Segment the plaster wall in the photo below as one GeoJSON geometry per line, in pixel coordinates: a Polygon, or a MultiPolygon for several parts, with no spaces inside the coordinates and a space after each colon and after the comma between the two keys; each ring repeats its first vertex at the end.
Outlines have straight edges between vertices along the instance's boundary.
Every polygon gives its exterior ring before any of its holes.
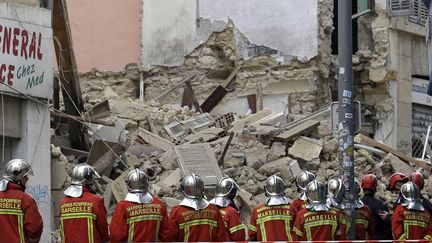
{"type": "Polygon", "coordinates": [[[196,0],[143,0],[142,39],[142,61],[145,69],[149,69],[153,66],[176,66],[182,64],[186,55],[193,51],[195,47],[196,27],[196,12],[197,4],[196,0]]]}
{"type": "Polygon", "coordinates": [[[263,46],[280,51],[283,55],[294,56],[308,60],[317,55],[318,51],[318,5],[317,0],[292,0],[288,1],[284,0],[238,0],[236,1],[224,0],[215,1],[211,0],[199,0],[199,14],[201,18],[213,21],[231,19],[239,32],[247,38],[250,43],[259,46],[263,46]]]}
{"type": "Polygon", "coordinates": [[[102,71],[111,70],[121,70],[129,63],[140,63],[140,48],[141,50],[140,32],[141,0],[135,0],[120,1],[112,0],[67,0],[67,4],[69,17],[73,40],[75,55],[79,73],[87,72],[94,68],[102,71]]]}
{"type": "Polygon", "coordinates": [[[264,54],[276,56],[280,62],[288,61],[293,56],[305,61],[309,60],[318,54],[318,0],[240,0],[236,1],[222,0],[217,1],[205,0],[180,0],[176,1],[162,0],[143,0],[142,41],[142,59],[144,68],[148,70],[155,66],[178,66],[183,64],[185,57],[201,44],[205,43],[213,32],[222,32],[231,20],[236,30],[235,36],[237,56],[245,59],[264,54]]]}

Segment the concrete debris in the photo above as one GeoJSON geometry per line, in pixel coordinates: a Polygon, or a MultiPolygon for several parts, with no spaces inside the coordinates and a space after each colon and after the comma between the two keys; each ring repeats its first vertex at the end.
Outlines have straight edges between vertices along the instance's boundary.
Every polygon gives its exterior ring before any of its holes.
{"type": "Polygon", "coordinates": [[[293,157],[301,160],[306,162],[310,162],[314,160],[319,159],[323,146],[323,142],[313,139],[305,137],[302,136],[297,139],[292,147],[288,149],[288,154],[293,157]]]}
{"type": "MultiPolygon", "coordinates": [[[[338,158],[338,141],[327,127],[329,123],[316,120],[316,114],[323,115],[325,110],[319,111],[310,116],[298,116],[305,121],[299,122],[281,113],[265,108],[257,113],[243,117],[230,113],[219,115],[194,113],[186,107],[176,109],[151,101],[140,105],[146,109],[138,112],[150,111],[141,119],[152,132],[141,127],[135,128],[122,125],[117,121],[118,126],[108,129],[101,125],[95,132],[109,140],[93,139],[90,152],[67,150],[68,156],[64,155],[59,147],[51,145],[51,155],[53,176],[52,187],[58,197],[53,200],[60,200],[61,190],[70,183],[69,175],[79,156],[87,156],[84,160],[93,165],[103,177],[97,190],[104,196],[106,206],[110,214],[118,201],[124,198],[127,191],[125,177],[133,168],[140,168],[148,174],[150,181],[150,191],[164,200],[170,208],[177,205],[182,196],[179,187],[182,176],[193,172],[203,177],[209,197],[214,193],[214,188],[219,179],[225,176],[231,177],[240,185],[239,200],[243,205],[241,209],[243,220],[249,221],[251,209],[264,200],[264,184],[268,176],[275,174],[282,177],[287,184],[286,195],[292,199],[296,193],[295,178],[303,170],[307,169],[317,174],[318,180],[324,181],[338,176],[339,165],[338,158]],[[330,132],[322,133],[322,129],[330,132]],[[218,163],[223,156],[222,163],[218,163]]],[[[356,178],[361,178],[366,172],[374,172],[380,180],[377,194],[384,199],[390,199],[391,195],[385,190],[388,176],[395,172],[411,173],[413,168],[396,156],[390,153],[381,161],[381,153],[389,153],[389,148],[381,144],[377,146],[375,141],[361,137],[356,139],[366,145],[355,147],[356,178]],[[371,147],[380,147],[378,155],[371,147]]],[[[410,162],[415,159],[408,157],[400,158],[410,162]]],[[[116,110],[118,106],[113,105],[112,110],[116,110]]],[[[425,182],[432,184],[430,179],[425,182]]],[[[432,192],[428,192],[431,198],[432,192]]]]}

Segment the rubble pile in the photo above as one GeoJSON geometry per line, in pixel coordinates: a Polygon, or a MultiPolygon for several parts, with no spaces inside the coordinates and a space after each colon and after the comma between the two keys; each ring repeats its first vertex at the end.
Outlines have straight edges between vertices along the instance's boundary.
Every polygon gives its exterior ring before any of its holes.
{"type": "MultiPolygon", "coordinates": [[[[242,117],[232,113],[217,115],[196,112],[186,107],[176,109],[167,105],[160,105],[155,102],[141,103],[131,101],[120,105],[114,101],[111,114],[108,120],[118,116],[113,127],[99,125],[89,132],[93,147],[86,155],[88,163],[94,166],[102,177],[98,182],[99,186],[95,190],[104,196],[107,208],[112,212],[117,202],[123,198],[127,192],[124,178],[131,169],[140,168],[147,172],[150,179],[151,192],[165,200],[169,206],[174,206],[181,197],[179,183],[183,175],[194,172],[202,176],[206,184],[209,198],[218,180],[224,176],[232,177],[241,187],[240,197],[247,212],[253,208],[264,199],[264,182],[271,175],[275,174],[283,178],[287,184],[286,195],[293,200],[297,197],[296,186],[294,182],[296,175],[303,170],[308,170],[316,174],[318,180],[325,181],[338,176],[339,167],[338,156],[339,145],[336,136],[329,132],[328,113],[320,111],[301,118],[302,123],[296,124],[296,120],[289,122],[285,114],[264,109],[248,116],[242,117]],[[121,121],[128,121],[136,126],[127,126],[121,121]],[[127,114],[122,113],[124,108],[133,113],[127,114]]],[[[395,172],[411,173],[415,169],[396,155],[375,149],[365,150],[372,147],[363,146],[355,150],[355,172],[358,179],[368,172],[376,174],[380,181],[378,195],[389,202],[392,196],[385,190],[386,178],[395,172]]],[[[70,182],[68,175],[80,156],[76,151],[72,151],[52,145],[51,150],[53,178],[53,201],[61,199],[62,191],[70,182]]],[[[430,178],[425,184],[432,184],[430,178]]],[[[428,196],[432,197],[430,190],[428,196]]],[[[58,201],[53,203],[58,206],[58,201]]]]}

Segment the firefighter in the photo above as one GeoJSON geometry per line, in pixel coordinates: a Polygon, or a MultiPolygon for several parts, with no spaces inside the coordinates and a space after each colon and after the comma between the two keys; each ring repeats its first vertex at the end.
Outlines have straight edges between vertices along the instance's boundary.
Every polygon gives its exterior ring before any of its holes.
{"type": "Polygon", "coordinates": [[[180,204],[172,208],[169,217],[169,221],[171,225],[171,234],[174,238],[173,241],[181,242],[216,241],[224,241],[228,240],[228,236],[224,226],[224,222],[221,214],[217,206],[210,203],[204,199],[204,183],[201,177],[195,174],[191,174],[182,179],[181,186],[184,197],[180,204]]]}
{"type": "Polygon", "coordinates": [[[240,218],[240,213],[239,215],[238,209],[234,201],[239,187],[234,180],[228,177],[226,177],[221,179],[216,187],[216,192],[215,197],[209,202],[212,204],[217,205],[222,215],[225,225],[225,227],[229,235],[229,241],[245,241],[245,230],[240,218]]]}
{"type": "Polygon", "coordinates": [[[341,230],[339,224],[337,212],[330,209],[330,206],[326,202],[326,188],[324,184],[315,180],[306,185],[306,191],[307,203],[306,208],[302,210],[297,214],[293,230],[296,236],[294,240],[303,241],[327,241],[341,239],[345,238],[341,236],[341,230]]]}
{"type": "Polygon", "coordinates": [[[292,203],[295,208],[296,206],[297,211],[301,211],[306,205],[306,201],[307,199],[305,195],[305,189],[307,184],[312,181],[315,180],[315,175],[308,171],[303,171],[297,175],[296,180],[297,190],[299,194],[298,198],[293,201],[292,203]]]}
{"type": "Polygon", "coordinates": [[[39,242],[43,227],[43,222],[35,201],[30,195],[25,192],[25,187],[29,175],[34,175],[31,166],[25,161],[21,159],[13,159],[6,164],[5,170],[3,178],[0,182],[0,225],[1,231],[0,242],[39,242]]]}
{"type": "Polygon", "coordinates": [[[60,215],[61,233],[62,241],[66,243],[71,242],[104,242],[109,241],[107,219],[107,212],[104,205],[103,198],[98,195],[96,195],[93,189],[95,179],[100,177],[93,167],[84,163],[75,166],[72,172],[71,177],[72,181],[70,186],[64,191],[65,196],[60,205],[60,215]]]}
{"type": "Polygon", "coordinates": [[[371,209],[360,200],[360,193],[361,191],[359,182],[355,179],[354,188],[356,196],[354,203],[355,211],[356,219],[355,217],[356,236],[356,240],[372,240],[375,233],[375,221],[371,209]]]}
{"type": "Polygon", "coordinates": [[[361,183],[361,187],[364,195],[361,199],[363,203],[367,205],[370,209],[374,218],[375,223],[375,227],[373,239],[378,240],[389,240],[393,239],[391,229],[391,219],[388,215],[389,211],[388,207],[380,200],[375,197],[376,192],[378,183],[376,176],[372,174],[366,174],[363,178],[361,183]]]}
{"type": "Polygon", "coordinates": [[[401,204],[397,206],[392,216],[392,227],[394,239],[399,240],[418,240],[423,239],[432,240],[432,220],[431,216],[424,208],[419,201],[420,197],[420,193],[418,187],[412,182],[406,182],[401,188],[401,195],[402,197],[401,204]]]}
{"type": "Polygon", "coordinates": [[[411,181],[418,186],[420,193],[420,201],[423,206],[427,212],[428,211],[432,216],[432,203],[426,198],[421,194],[422,189],[423,191],[424,185],[424,179],[422,174],[416,171],[411,174],[410,173],[409,180],[411,181]]]}
{"type": "Polygon", "coordinates": [[[257,206],[253,211],[250,220],[249,230],[248,233],[250,241],[292,241],[293,239],[292,231],[295,219],[297,213],[297,209],[293,205],[289,204],[289,200],[284,196],[285,185],[283,181],[280,177],[273,175],[266,180],[265,187],[265,193],[267,197],[265,203],[257,206]]]}
{"type": "Polygon", "coordinates": [[[387,188],[390,192],[399,194],[398,195],[397,197],[393,202],[392,200],[393,208],[394,210],[398,204],[399,205],[401,202],[402,198],[400,192],[401,186],[405,183],[409,181],[409,179],[405,174],[401,173],[394,173],[394,174],[390,176],[389,183],[388,187],[387,188]]]}
{"type": "Polygon", "coordinates": [[[345,188],[343,184],[341,179],[331,179],[327,184],[327,203],[332,209],[337,212],[340,225],[341,234],[340,235],[340,240],[346,239],[350,226],[350,219],[349,215],[345,211],[345,207],[343,203],[343,200],[345,196],[345,188]]]}
{"type": "Polygon", "coordinates": [[[110,226],[110,234],[111,242],[148,242],[171,241],[170,231],[169,227],[167,211],[165,204],[156,197],[154,197],[149,193],[148,186],[148,177],[146,173],[138,169],[134,169],[126,176],[126,184],[128,189],[128,193],[125,198],[118,203],[112,218],[110,226]]]}

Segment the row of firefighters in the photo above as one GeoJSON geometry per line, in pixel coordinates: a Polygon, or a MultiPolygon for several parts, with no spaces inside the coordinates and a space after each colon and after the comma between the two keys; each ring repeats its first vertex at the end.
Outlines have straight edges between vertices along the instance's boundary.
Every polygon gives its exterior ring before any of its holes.
{"type": "MultiPolygon", "coordinates": [[[[60,205],[61,242],[140,242],[173,241],[195,242],[202,241],[312,241],[345,240],[350,228],[350,218],[345,210],[345,187],[340,179],[332,179],[325,183],[318,182],[312,173],[304,170],[295,178],[299,193],[299,198],[291,202],[285,195],[285,183],[281,178],[275,175],[269,177],[265,183],[266,201],[253,210],[247,232],[241,221],[236,198],[238,187],[234,180],[226,177],[220,180],[216,188],[215,197],[210,201],[206,201],[204,193],[204,182],[200,176],[193,174],[184,177],[181,182],[181,189],[185,198],[168,213],[165,204],[159,199],[149,193],[148,175],[139,169],[132,170],[126,178],[128,193],[125,198],[118,203],[109,226],[107,222],[107,213],[102,197],[92,191],[94,180],[100,176],[89,164],[79,164],[73,169],[71,186],[64,191],[65,196],[60,205]]],[[[355,202],[355,231],[357,240],[380,239],[395,239],[399,240],[418,239],[432,240],[432,232],[431,203],[420,194],[424,184],[423,175],[416,172],[408,177],[400,173],[393,174],[389,181],[389,190],[398,192],[392,214],[385,204],[374,196],[377,186],[377,178],[372,174],[365,175],[361,182],[361,187],[357,181],[355,187],[357,194],[355,202]],[[358,198],[362,187],[365,197],[358,198]]],[[[34,199],[24,191],[29,175],[34,175],[30,166],[25,160],[15,159],[7,163],[3,178],[0,182],[0,242],[38,242],[42,233],[43,223],[34,199]]]]}

